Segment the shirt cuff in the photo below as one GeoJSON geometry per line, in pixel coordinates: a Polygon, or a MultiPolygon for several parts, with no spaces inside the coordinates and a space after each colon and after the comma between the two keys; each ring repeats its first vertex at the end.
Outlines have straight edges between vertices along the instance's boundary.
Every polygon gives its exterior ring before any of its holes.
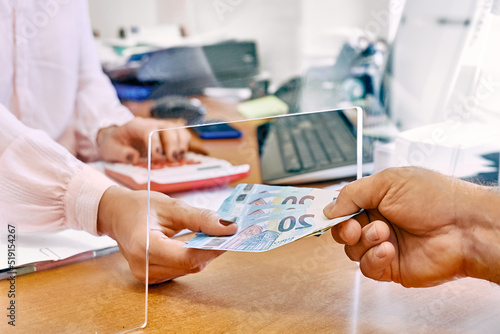
{"type": "Polygon", "coordinates": [[[83,164],[82,168],[78,171],[70,182],[66,196],[66,223],[68,228],[79,230],[83,230],[94,235],[100,235],[97,230],[97,220],[99,204],[104,192],[110,187],[117,184],[100,172],[91,167],[83,164]]]}
{"type": "Polygon", "coordinates": [[[111,116],[101,119],[97,124],[97,126],[93,126],[89,133],[81,132],[82,130],[77,131],[76,136],[78,144],[77,153],[77,157],[84,162],[91,162],[99,160],[99,155],[97,141],[98,132],[102,129],[112,126],[121,126],[134,119],[134,115],[123,105],[119,105],[114,108],[114,112],[111,116]]]}

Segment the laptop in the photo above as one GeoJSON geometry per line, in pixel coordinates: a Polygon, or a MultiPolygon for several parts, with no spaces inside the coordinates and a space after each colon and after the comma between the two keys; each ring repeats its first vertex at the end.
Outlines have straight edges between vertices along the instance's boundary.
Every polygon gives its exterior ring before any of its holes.
{"type": "MultiPolygon", "coordinates": [[[[314,113],[292,114],[276,118],[271,121],[258,126],[257,131],[260,164],[262,179],[264,183],[277,185],[311,183],[357,176],[357,145],[356,126],[346,115],[356,114],[357,108],[352,109],[324,111],[314,113]]],[[[367,138],[363,138],[363,170],[369,170],[373,168],[372,142],[367,138]]]]}

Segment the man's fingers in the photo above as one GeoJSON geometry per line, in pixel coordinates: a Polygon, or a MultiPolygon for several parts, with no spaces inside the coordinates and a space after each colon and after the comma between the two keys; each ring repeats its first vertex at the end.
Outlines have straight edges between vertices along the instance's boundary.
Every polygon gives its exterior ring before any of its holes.
{"type": "Polygon", "coordinates": [[[393,244],[389,242],[384,242],[368,250],[361,259],[360,264],[360,269],[363,274],[367,277],[371,278],[378,281],[393,281],[392,276],[392,270],[391,265],[396,255],[396,251],[393,244]]]}
{"type": "Polygon", "coordinates": [[[370,223],[369,215],[368,215],[367,211],[364,211],[359,214],[343,222],[332,227],[332,235],[335,241],[341,244],[354,245],[360,240],[361,236],[361,229],[365,226],[370,223]]]}
{"type": "Polygon", "coordinates": [[[336,242],[342,244],[353,245],[357,243],[361,237],[361,225],[354,217],[332,227],[331,232],[333,237],[336,242]]]}
{"type": "Polygon", "coordinates": [[[351,260],[359,262],[363,256],[369,249],[382,243],[388,240],[390,236],[390,229],[388,225],[381,221],[375,221],[362,228],[361,232],[361,237],[357,243],[352,245],[348,245],[344,248],[347,255],[351,260]]]}
{"type": "Polygon", "coordinates": [[[386,193],[386,189],[390,186],[391,179],[387,180],[386,173],[382,172],[377,174],[360,179],[348,184],[342,188],[338,197],[335,201],[326,206],[323,211],[326,216],[331,219],[344,216],[355,213],[361,209],[375,209],[384,197],[386,193]]]}

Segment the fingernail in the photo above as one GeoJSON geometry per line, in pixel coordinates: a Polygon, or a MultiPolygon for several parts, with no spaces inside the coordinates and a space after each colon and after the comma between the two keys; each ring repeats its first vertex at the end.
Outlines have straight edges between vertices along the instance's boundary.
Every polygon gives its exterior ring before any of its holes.
{"type": "Polygon", "coordinates": [[[126,158],[126,159],[129,163],[133,163],[134,155],[131,153],[129,153],[126,158]]]}
{"type": "Polygon", "coordinates": [[[336,200],[334,200],[328,204],[325,208],[324,211],[329,212],[331,212],[333,209],[336,203],[336,200]]]}
{"type": "Polygon", "coordinates": [[[379,240],[379,236],[377,231],[376,226],[371,226],[366,233],[366,239],[370,241],[375,242],[379,240]]]}
{"type": "Polygon", "coordinates": [[[235,224],[237,223],[229,220],[219,219],[219,222],[223,225],[228,226],[234,224],[235,224]]]}
{"type": "Polygon", "coordinates": [[[179,160],[179,157],[177,152],[173,152],[173,156],[174,160],[177,160],[175,161],[179,160]]]}
{"type": "Polygon", "coordinates": [[[182,160],[183,160],[185,156],[185,152],[183,151],[179,153],[179,159],[182,160]]]}
{"type": "Polygon", "coordinates": [[[381,245],[380,245],[375,248],[375,254],[378,258],[382,258],[386,256],[386,254],[385,247],[384,247],[381,245]]]}
{"type": "Polygon", "coordinates": [[[158,154],[162,154],[162,152],[161,148],[158,147],[156,150],[157,155],[158,154]]]}

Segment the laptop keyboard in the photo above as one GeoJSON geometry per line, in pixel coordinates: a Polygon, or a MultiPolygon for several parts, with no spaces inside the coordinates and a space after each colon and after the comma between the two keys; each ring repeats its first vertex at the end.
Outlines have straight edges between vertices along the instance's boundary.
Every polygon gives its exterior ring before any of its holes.
{"type": "MultiPolygon", "coordinates": [[[[346,122],[341,115],[334,113],[319,113],[315,114],[309,114],[291,117],[283,117],[275,121],[275,128],[285,169],[288,173],[294,173],[306,170],[320,169],[331,166],[350,164],[356,164],[356,138],[346,122]]],[[[369,150],[365,149],[364,158],[370,158],[369,150]]]]}

